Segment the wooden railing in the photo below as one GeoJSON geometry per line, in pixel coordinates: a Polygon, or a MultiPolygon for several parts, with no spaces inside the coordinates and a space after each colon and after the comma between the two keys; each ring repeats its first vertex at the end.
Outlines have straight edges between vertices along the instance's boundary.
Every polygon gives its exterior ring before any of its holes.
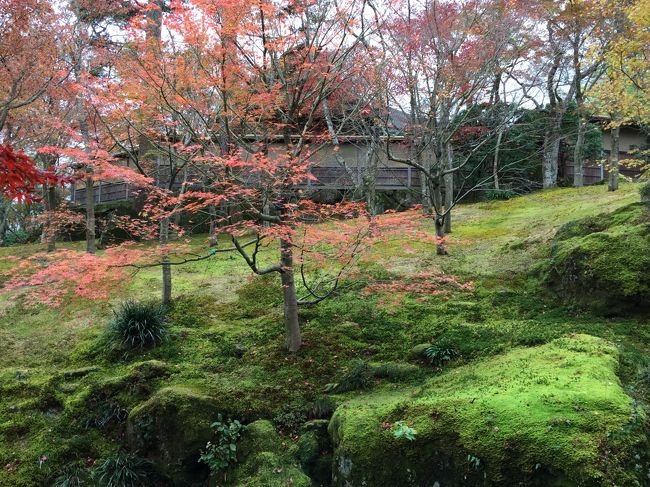
{"type": "MultiPolygon", "coordinates": [[[[316,180],[310,180],[300,185],[303,189],[324,190],[336,190],[343,191],[353,189],[361,184],[366,171],[365,167],[352,168],[348,171],[340,166],[315,166],[311,171],[316,180]]],[[[420,176],[418,171],[409,167],[379,167],[376,174],[376,189],[394,191],[420,187],[420,176]]],[[[99,183],[95,188],[95,204],[108,203],[117,201],[134,200],[137,195],[137,189],[124,182],[114,182],[110,183],[99,183]]],[[[72,201],[81,205],[85,204],[86,188],[73,188],[71,196],[72,201]]],[[[180,189],[180,181],[176,186],[180,189]]]]}

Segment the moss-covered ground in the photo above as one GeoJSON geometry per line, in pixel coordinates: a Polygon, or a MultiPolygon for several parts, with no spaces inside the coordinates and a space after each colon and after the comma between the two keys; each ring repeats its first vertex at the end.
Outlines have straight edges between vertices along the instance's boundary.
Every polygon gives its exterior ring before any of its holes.
{"type": "MultiPolygon", "coordinates": [[[[614,194],[601,187],[550,190],[506,201],[462,205],[456,212],[449,257],[438,257],[430,246],[395,239],[374,249],[361,264],[361,273],[348,281],[337,297],[301,311],[305,347],[295,356],[285,353],[280,286],[274,279],[251,277],[244,262],[229,253],[174,269],[175,302],[170,314],[171,338],[155,349],[118,356],[104,348],[100,337],[115,305],[124,299],[153,299],[159,294],[159,269],[141,270],[104,302],[70,298],[61,308],[24,307],[17,294],[0,294],[0,483],[1,487],[51,485],[67,465],[87,470],[120,448],[146,455],[134,439],[134,428],[157,435],[163,427],[142,412],[164,406],[166,396],[185,398],[173,411],[186,411],[185,400],[211,404],[215,412],[248,423],[262,419],[271,420],[287,446],[307,441],[305,422],[328,418],[337,406],[346,412],[358,401],[414,397],[402,411],[423,439],[440,428],[454,437],[459,449],[449,458],[483,480],[501,485],[509,467],[513,479],[536,468],[572,485],[647,485],[648,458],[635,450],[644,427],[644,407],[650,396],[650,326],[648,316],[630,311],[606,316],[546,285],[547,268],[557,251],[556,230],[571,221],[614,211],[639,201],[637,185],[625,184],[614,194]],[[474,286],[472,290],[454,292],[450,297],[401,295],[397,304],[380,293],[366,294],[363,288],[378,279],[407,282],[424,272],[442,271],[474,286]],[[428,342],[453,350],[452,360],[436,368],[411,349],[428,342]],[[591,362],[570,347],[562,350],[561,344],[575,334],[599,355],[591,362]],[[516,366],[528,353],[536,366],[531,388],[520,384],[526,369],[516,366]],[[440,409],[440,426],[428,428],[420,420],[423,407],[440,409]],[[521,401],[528,397],[548,399],[531,416],[521,401]],[[502,398],[495,394],[501,386],[509,390],[502,398]],[[570,379],[581,370],[575,390],[570,379]],[[525,448],[541,437],[535,451],[525,448]],[[602,401],[604,414],[594,414],[602,401]]],[[[322,438],[311,458],[290,460],[273,449],[259,451],[257,464],[242,458],[242,469],[231,474],[242,485],[263,485],[267,476],[282,476],[299,463],[318,485],[325,482],[332,451],[322,438]]],[[[202,406],[183,413],[181,438],[174,437],[175,448],[200,436],[195,430],[209,424],[202,406]]],[[[28,256],[43,248],[39,244],[0,249],[0,270],[15,264],[2,256],[28,256]]],[[[201,478],[205,471],[195,465],[178,464],[188,478],[201,478]]],[[[205,235],[195,235],[191,244],[197,253],[206,251],[205,235]]],[[[397,421],[399,414],[392,412],[380,421],[397,421]]],[[[386,445],[392,445],[393,437],[384,431],[386,445]]],[[[625,232],[625,222],[617,222],[618,232],[625,232]]],[[[187,454],[180,463],[197,459],[187,454]]]]}

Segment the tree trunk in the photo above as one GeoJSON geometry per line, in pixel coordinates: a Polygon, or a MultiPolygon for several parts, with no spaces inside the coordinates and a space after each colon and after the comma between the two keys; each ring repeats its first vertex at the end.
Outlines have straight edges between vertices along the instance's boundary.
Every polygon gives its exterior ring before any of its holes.
{"type": "Polygon", "coordinates": [[[366,163],[365,172],[362,177],[362,182],[363,192],[370,215],[377,215],[380,211],[377,195],[376,186],[378,167],[378,147],[377,135],[373,129],[371,137],[371,142],[366,157],[366,163]]]}
{"type": "MultiPolygon", "coordinates": [[[[171,266],[169,263],[169,257],[166,249],[163,248],[162,261],[162,304],[167,305],[171,304],[172,292],[172,275],[171,266]]],[[[162,217],[160,224],[160,231],[159,242],[162,248],[169,243],[169,226],[170,222],[168,217],[162,217]]]]}
{"type": "Polygon", "coordinates": [[[10,201],[4,199],[0,197],[0,247],[5,246],[6,235],[8,227],[8,222],[7,224],[10,201]]]}
{"type": "Polygon", "coordinates": [[[96,234],[95,211],[95,200],[94,181],[90,172],[86,178],[86,208],[85,206],[86,214],[86,249],[88,253],[94,254],[96,251],[96,234]]]}
{"type": "MultiPolygon", "coordinates": [[[[47,245],[47,252],[51,252],[55,250],[56,246],[56,231],[50,217],[44,228],[45,238],[47,245]]],[[[56,187],[47,184],[46,189],[46,207],[47,211],[54,211],[58,203],[57,200],[56,187]]]]}
{"type": "Polygon", "coordinates": [[[448,255],[448,252],[444,244],[445,230],[444,232],[445,221],[444,223],[445,217],[436,216],[434,219],[437,240],[436,245],[436,251],[437,255],[448,255]]]}
{"type": "Polygon", "coordinates": [[[611,128],[611,147],[609,169],[609,174],[608,191],[617,191],[619,184],[619,146],[620,128],[618,125],[611,128]]]}
{"type": "MultiPolygon", "coordinates": [[[[451,212],[450,210],[453,204],[454,196],[454,177],[453,173],[444,175],[445,197],[445,210],[446,214],[444,220],[444,229],[445,233],[451,233],[452,229],[451,220],[451,212]]],[[[446,169],[449,170],[453,169],[453,151],[450,143],[447,143],[445,150],[445,157],[446,169]]]]}
{"type": "Polygon", "coordinates": [[[216,223],[217,215],[217,211],[214,205],[209,205],[208,209],[210,221],[209,230],[209,246],[212,247],[216,246],[218,243],[218,238],[217,221],[216,223]]]}
{"type": "Polygon", "coordinates": [[[552,113],[548,124],[545,133],[543,148],[543,188],[548,188],[555,187],[557,183],[558,168],[559,152],[561,136],[560,132],[562,116],[560,113],[552,113]]]}
{"type": "Polygon", "coordinates": [[[493,162],[493,179],[494,189],[498,191],[500,189],[498,172],[499,168],[499,163],[501,143],[502,141],[503,131],[499,130],[496,143],[493,162]]]}
{"type": "Polygon", "coordinates": [[[291,243],[283,239],[280,241],[281,259],[281,280],[283,289],[284,307],[284,317],[286,329],[288,350],[292,353],[298,351],[302,344],[298,315],[298,309],[293,266],[293,252],[291,243]]]}
{"type": "Polygon", "coordinates": [[[581,115],[578,121],[578,131],[574,151],[574,170],[573,187],[582,187],[584,184],[584,142],[587,123],[581,115]]]}

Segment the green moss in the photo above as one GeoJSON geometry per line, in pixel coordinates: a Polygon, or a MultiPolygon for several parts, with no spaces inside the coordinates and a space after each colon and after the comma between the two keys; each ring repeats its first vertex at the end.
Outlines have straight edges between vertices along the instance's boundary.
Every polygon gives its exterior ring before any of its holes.
{"type": "Polygon", "coordinates": [[[630,397],[623,392],[616,374],[618,355],[616,348],[603,340],[585,335],[557,339],[550,344],[530,349],[517,349],[503,355],[453,370],[429,380],[421,389],[407,397],[403,391],[378,393],[349,401],[338,408],[330,425],[330,431],[336,446],[337,464],[336,485],[379,485],[432,485],[436,480],[442,484],[461,485],[464,475],[476,482],[500,485],[507,480],[508,484],[546,485],[563,478],[573,485],[611,481],[628,486],[635,477],[624,469],[635,448],[644,449],[642,433],[636,430],[615,441],[611,436],[629,426],[632,411],[630,397]],[[381,425],[403,420],[417,431],[416,440],[411,442],[394,438],[390,429],[381,425]],[[615,461],[605,456],[604,451],[621,455],[615,461]]]}
{"type": "Polygon", "coordinates": [[[282,441],[272,422],[265,420],[258,420],[245,427],[243,436],[238,447],[238,454],[244,457],[252,454],[256,451],[266,451],[276,453],[280,453],[283,449],[282,441]]]}
{"type": "Polygon", "coordinates": [[[425,351],[433,345],[430,343],[424,343],[416,345],[409,350],[407,358],[410,360],[419,361],[426,360],[425,351]]]}
{"type": "Polygon", "coordinates": [[[575,221],[573,230],[569,229],[558,233],[553,254],[549,263],[546,279],[547,283],[566,297],[585,303],[597,310],[612,313],[626,307],[642,307],[650,304],[650,225],[650,212],[640,204],[635,204],[598,219],[603,224],[595,230],[590,223],[591,219],[575,221]]]}
{"type": "MultiPolygon", "coordinates": [[[[238,463],[228,472],[224,481],[229,486],[264,487],[283,487],[287,485],[305,487],[311,486],[311,481],[300,468],[296,447],[290,439],[280,437],[270,421],[258,420],[248,425],[245,430],[238,446],[238,463]]],[[[215,477],[215,482],[219,483],[215,477]]]]}
{"type": "Polygon", "coordinates": [[[261,451],[252,456],[245,462],[239,466],[232,477],[230,485],[241,487],[284,487],[288,486],[297,487],[312,487],[311,480],[300,469],[297,465],[288,462],[281,456],[271,452],[261,451]]]}
{"type": "Polygon", "coordinates": [[[208,476],[204,465],[198,463],[199,452],[212,437],[211,423],[217,418],[218,411],[214,400],[188,387],[171,386],[160,389],[148,400],[132,409],[128,417],[127,434],[131,448],[153,461],[162,474],[170,478],[180,485],[203,479],[208,476]]]}

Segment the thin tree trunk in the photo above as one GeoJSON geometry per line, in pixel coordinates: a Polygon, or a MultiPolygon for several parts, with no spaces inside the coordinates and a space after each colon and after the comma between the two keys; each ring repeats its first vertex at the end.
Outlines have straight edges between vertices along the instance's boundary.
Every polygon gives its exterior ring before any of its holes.
{"type": "MultiPolygon", "coordinates": [[[[47,251],[50,252],[54,251],[56,247],[56,231],[54,227],[54,222],[51,221],[51,217],[49,217],[44,229],[46,244],[47,242],[47,251]]],[[[56,188],[49,184],[46,188],[46,207],[49,212],[54,211],[57,205],[57,199],[56,188]]]]}
{"type": "Polygon", "coordinates": [[[544,140],[543,159],[543,187],[548,188],[555,187],[557,183],[559,152],[561,135],[560,133],[562,114],[556,111],[551,114],[551,119],[548,124],[545,134],[544,140]]]}
{"type": "Polygon", "coordinates": [[[586,128],[586,122],[582,116],[580,116],[578,122],[578,131],[574,151],[574,170],[573,187],[582,187],[584,184],[584,143],[586,128]]]}
{"type": "MultiPolygon", "coordinates": [[[[453,173],[444,175],[445,197],[445,209],[446,215],[444,219],[444,229],[445,233],[451,233],[452,229],[450,208],[452,207],[454,198],[454,177],[453,173]]],[[[453,150],[450,143],[447,143],[445,149],[445,157],[446,169],[449,170],[453,169],[453,150]]]]}
{"type": "Polygon", "coordinates": [[[95,210],[95,197],[94,182],[91,174],[86,177],[86,208],[85,206],[86,214],[86,252],[93,254],[96,252],[96,233],[95,210]]]}
{"type": "Polygon", "coordinates": [[[8,217],[9,207],[10,201],[0,198],[0,247],[5,246],[6,235],[8,227],[8,217]]]}
{"type": "Polygon", "coordinates": [[[420,180],[421,189],[420,187],[421,197],[421,201],[423,206],[423,210],[424,214],[430,214],[432,211],[432,206],[431,201],[433,198],[430,191],[428,179],[421,175],[420,180]]]}
{"type": "Polygon", "coordinates": [[[493,162],[493,179],[494,189],[498,191],[500,188],[498,172],[499,170],[499,165],[500,151],[503,133],[503,131],[499,130],[496,143],[493,162]]]}
{"type": "Polygon", "coordinates": [[[218,245],[218,236],[217,223],[216,221],[217,217],[217,213],[216,209],[214,205],[209,205],[208,209],[210,221],[209,232],[209,246],[212,247],[218,245]]]}
{"type": "MultiPolygon", "coordinates": [[[[172,293],[172,279],[171,266],[169,263],[169,257],[166,249],[163,248],[162,261],[162,302],[165,306],[171,303],[172,293]]],[[[165,247],[169,241],[169,228],[170,222],[168,217],[162,217],[160,224],[160,229],[159,242],[162,247],[165,247]]]]}
{"type": "Polygon", "coordinates": [[[620,128],[618,125],[611,128],[611,147],[609,169],[609,174],[608,191],[617,191],[619,184],[619,148],[620,128]]]}
{"type": "Polygon", "coordinates": [[[291,243],[283,238],[280,242],[281,260],[281,280],[283,289],[284,305],[284,317],[286,329],[288,350],[292,353],[298,351],[302,344],[298,315],[297,295],[295,285],[293,263],[293,252],[291,243]]]}
{"type": "Polygon", "coordinates": [[[370,215],[377,215],[380,211],[378,203],[376,187],[378,164],[378,150],[377,145],[378,143],[375,131],[373,130],[369,147],[366,157],[366,162],[365,173],[362,177],[362,182],[363,192],[370,215]]]}

